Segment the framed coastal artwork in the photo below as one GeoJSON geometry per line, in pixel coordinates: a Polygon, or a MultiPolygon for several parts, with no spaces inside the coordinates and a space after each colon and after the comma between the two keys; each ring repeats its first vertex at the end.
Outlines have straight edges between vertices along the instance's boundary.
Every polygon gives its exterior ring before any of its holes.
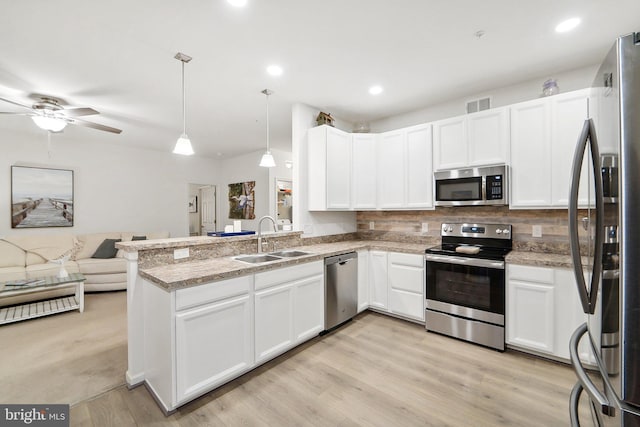
{"type": "Polygon", "coordinates": [[[249,181],[247,182],[229,184],[228,198],[229,200],[229,219],[255,219],[255,191],[255,181],[249,181]]]}
{"type": "Polygon", "coordinates": [[[19,166],[11,166],[11,220],[12,228],[72,227],[74,219],[74,175],[72,170],[19,166]]]}

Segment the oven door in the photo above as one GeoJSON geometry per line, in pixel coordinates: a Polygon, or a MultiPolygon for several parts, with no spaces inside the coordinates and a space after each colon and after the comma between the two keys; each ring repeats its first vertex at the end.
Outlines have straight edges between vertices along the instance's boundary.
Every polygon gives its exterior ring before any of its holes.
{"type": "Polygon", "coordinates": [[[505,302],[505,282],[504,261],[500,261],[443,255],[427,254],[426,291],[426,304],[427,310],[432,310],[494,324],[504,326],[505,302]]]}

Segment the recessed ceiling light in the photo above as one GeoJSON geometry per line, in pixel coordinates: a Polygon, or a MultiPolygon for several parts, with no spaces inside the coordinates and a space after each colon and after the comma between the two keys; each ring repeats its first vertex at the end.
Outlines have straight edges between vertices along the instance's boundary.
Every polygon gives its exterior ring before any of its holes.
{"type": "Polygon", "coordinates": [[[269,65],[266,70],[268,74],[269,74],[272,76],[278,76],[282,75],[283,71],[282,67],[281,67],[277,65],[269,65]]]}
{"type": "Polygon", "coordinates": [[[574,17],[576,18],[571,18],[564,21],[563,21],[556,26],[555,31],[561,33],[567,32],[572,30],[577,27],[580,23],[581,22],[580,18],[574,17]]]}
{"type": "Polygon", "coordinates": [[[372,95],[377,95],[382,93],[383,92],[383,88],[381,86],[377,85],[376,85],[369,88],[369,93],[372,95]]]}
{"type": "Polygon", "coordinates": [[[227,0],[228,3],[235,7],[243,7],[247,5],[247,0],[227,0]]]}

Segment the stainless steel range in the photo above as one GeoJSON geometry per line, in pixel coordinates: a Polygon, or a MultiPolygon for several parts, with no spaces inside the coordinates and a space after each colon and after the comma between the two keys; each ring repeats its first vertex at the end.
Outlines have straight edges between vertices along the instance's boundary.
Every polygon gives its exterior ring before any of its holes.
{"type": "Polygon", "coordinates": [[[448,223],[441,226],[442,245],[426,250],[426,330],[432,331],[504,351],[505,345],[505,257],[512,248],[511,225],[499,224],[488,224],[448,223]]]}

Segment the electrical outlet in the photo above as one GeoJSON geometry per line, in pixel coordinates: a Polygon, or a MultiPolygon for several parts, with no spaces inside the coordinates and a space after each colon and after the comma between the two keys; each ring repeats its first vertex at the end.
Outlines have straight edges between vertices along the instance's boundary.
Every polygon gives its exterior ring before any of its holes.
{"type": "Polygon", "coordinates": [[[429,224],[427,223],[422,223],[421,226],[421,232],[423,233],[427,233],[429,230],[429,224]]]}
{"type": "Polygon", "coordinates": [[[183,248],[179,249],[175,249],[174,252],[174,260],[188,258],[190,254],[189,249],[190,248],[183,248]]]}
{"type": "Polygon", "coordinates": [[[369,230],[373,230],[375,229],[375,225],[374,221],[370,221],[369,224],[369,230]]]}
{"type": "Polygon", "coordinates": [[[542,229],[541,225],[533,225],[532,228],[532,237],[542,237],[542,229]]]}

